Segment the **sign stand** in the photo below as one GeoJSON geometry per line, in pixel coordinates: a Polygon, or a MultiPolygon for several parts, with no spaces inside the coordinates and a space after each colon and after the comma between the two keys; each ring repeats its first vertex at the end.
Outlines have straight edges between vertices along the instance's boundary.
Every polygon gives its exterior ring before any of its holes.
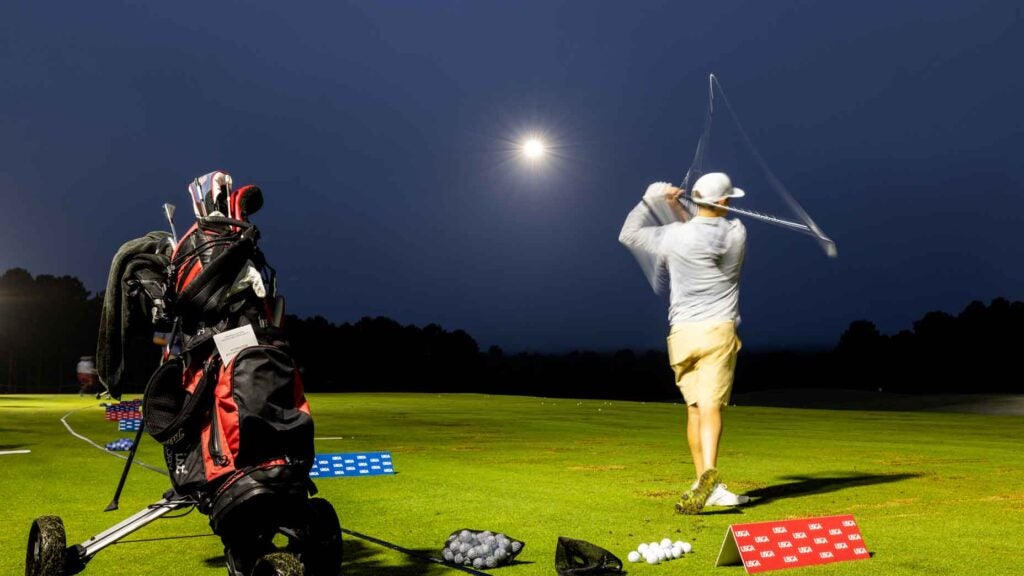
{"type": "Polygon", "coordinates": [[[742,564],[748,574],[787,568],[871,558],[858,526],[852,514],[791,520],[729,525],[715,566],[724,566],[742,564]]]}

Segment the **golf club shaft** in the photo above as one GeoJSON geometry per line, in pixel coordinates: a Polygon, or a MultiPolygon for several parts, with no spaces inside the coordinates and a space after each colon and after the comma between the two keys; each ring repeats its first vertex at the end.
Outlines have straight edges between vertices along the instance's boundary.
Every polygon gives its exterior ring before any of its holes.
{"type": "Polygon", "coordinates": [[[175,246],[177,246],[178,240],[175,227],[173,218],[175,212],[175,208],[173,205],[164,203],[163,210],[166,218],[169,224],[171,231],[172,239],[175,246]]]}
{"type": "Polygon", "coordinates": [[[343,528],[340,528],[342,532],[350,535],[391,549],[422,560],[438,564],[465,572],[477,576],[488,576],[488,574],[462,565],[450,563],[438,558],[420,553],[367,535],[343,528]]]}

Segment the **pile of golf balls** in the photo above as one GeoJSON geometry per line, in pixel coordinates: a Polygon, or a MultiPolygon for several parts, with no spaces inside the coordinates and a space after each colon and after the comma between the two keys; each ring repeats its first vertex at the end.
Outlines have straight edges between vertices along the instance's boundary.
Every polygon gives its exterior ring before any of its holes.
{"type": "Polygon", "coordinates": [[[631,562],[638,562],[645,561],[649,564],[658,564],[664,561],[681,558],[685,554],[692,552],[692,547],[690,543],[681,541],[673,541],[668,538],[664,538],[659,542],[641,543],[636,550],[629,552],[627,558],[631,562]]]}
{"type": "Polygon", "coordinates": [[[447,562],[473,567],[477,569],[486,568],[493,568],[508,563],[522,550],[524,543],[508,537],[504,534],[500,533],[495,534],[490,531],[477,531],[465,529],[451,533],[442,551],[443,558],[447,562]]]}
{"type": "Polygon", "coordinates": [[[105,446],[107,450],[114,451],[126,451],[130,450],[133,444],[133,440],[129,438],[121,438],[108,443],[105,446]]]}

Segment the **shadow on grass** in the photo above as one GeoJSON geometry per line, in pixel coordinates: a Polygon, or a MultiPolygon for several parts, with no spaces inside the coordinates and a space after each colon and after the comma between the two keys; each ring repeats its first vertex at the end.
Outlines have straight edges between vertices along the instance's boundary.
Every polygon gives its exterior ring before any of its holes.
{"type": "MultiPolygon", "coordinates": [[[[700,513],[701,516],[712,516],[735,515],[743,515],[743,510],[739,507],[705,507],[700,513]]],[[[757,504],[752,500],[750,504],[745,505],[741,508],[745,508],[757,504]]]]}
{"type": "MultiPolygon", "coordinates": [[[[404,549],[397,556],[401,559],[399,565],[394,565],[395,554],[382,555],[382,547],[349,535],[343,535],[343,558],[341,575],[348,576],[438,576],[465,572],[454,566],[432,562],[426,558],[439,555],[438,551],[431,549],[404,549]]],[[[223,555],[205,559],[204,564],[209,567],[223,567],[227,564],[223,555]]],[[[531,562],[513,561],[507,566],[526,564],[531,564],[531,562]]],[[[491,570],[501,571],[500,567],[491,570]]]]}
{"type": "MultiPolygon", "coordinates": [[[[32,443],[21,443],[17,444],[0,444],[0,451],[14,450],[23,449],[28,446],[32,445],[32,443]]],[[[1,429],[0,432],[4,432],[1,429]]]]}
{"type": "MultiPolygon", "coordinates": [[[[19,394],[4,394],[0,396],[0,398],[5,402],[10,401],[14,401],[37,402],[41,400],[39,396],[19,394]]],[[[19,406],[8,406],[5,404],[0,404],[0,406],[5,407],[12,407],[10,408],[21,407],[19,406]]]]}
{"type": "Polygon", "coordinates": [[[752,490],[745,494],[751,497],[751,502],[744,507],[750,507],[769,503],[782,498],[791,498],[826,493],[854,487],[896,482],[918,477],[920,474],[911,473],[889,474],[870,474],[848,473],[843,475],[819,477],[803,476],[788,476],[782,478],[790,482],[752,490]]]}

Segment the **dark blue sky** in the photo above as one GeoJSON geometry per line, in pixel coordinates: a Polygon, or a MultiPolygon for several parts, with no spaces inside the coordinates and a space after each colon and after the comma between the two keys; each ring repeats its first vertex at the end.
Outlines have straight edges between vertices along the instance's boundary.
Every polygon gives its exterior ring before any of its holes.
{"type": "Polygon", "coordinates": [[[325,2],[314,8],[281,2],[4,2],[0,17],[0,271],[20,265],[34,274],[74,274],[92,291],[102,290],[111,257],[121,242],[163,227],[161,203],[177,203],[183,229],[189,179],[217,168],[264,189],[266,207],[254,217],[293,313],[347,322],[381,314],[406,323],[467,330],[481,345],[520,350],[663,348],[667,303],[652,293],[632,257],[616,240],[621,221],[652,180],[682,180],[701,130],[708,74],[714,72],[768,165],[839,246],[839,259],[828,260],[810,239],[752,222],[741,287],[742,337],[750,348],[833,344],[849,322],[867,317],[887,333],[902,329],[931,309],[958,313],[970,300],[1024,299],[1024,177],[1019,170],[1024,153],[1024,9],[1019,1],[761,2],[411,1],[325,2]],[[525,166],[511,149],[523,133],[544,131],[559,153],[541,166],[525,166]]]}

